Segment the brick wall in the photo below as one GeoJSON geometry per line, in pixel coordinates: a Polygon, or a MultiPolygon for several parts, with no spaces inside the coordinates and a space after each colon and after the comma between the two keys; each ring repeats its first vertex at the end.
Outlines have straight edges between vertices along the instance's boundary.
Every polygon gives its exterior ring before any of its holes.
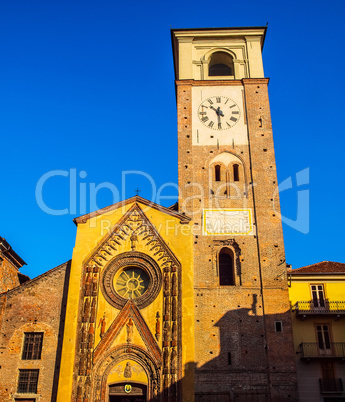
{"type": "Polygon", "coordinates": [[[12,401],[16,398],[35,397],[37,401],[53,401],[58,373],[60,355],[64,321],[64,312],[66,300],[66,291],[69,269],[69,263],[65,263],[30,281],[16,288],[5,293],[0,296],[0,322],[1,326],[0,345],[0,401],[12,401]],[[22,360],[22,351],[25,332],[43,332],[43,342],[41,360],[22,360]],[[39,369],[38,389],[36,395],[17,394],[19,369],[39,369]]]}
{"type": "Polygon", "coordinates": [[[285,256],[281,222],[279,218],[280,209],[278,195],[274,196],[277,189],[276,169],[267,85],[268,79],[246,79],[239,81],[177,81],[179,177],[179,211],[191,216],[194,222],[194,286],[195,308],[195,383],[196,401],[217,400],[297,400],[297,391],[290,311],[285,270],[285,256]],[[194,85],[222,86],[243,85],[248,144],[236,145],[201,146],[192,144],[192,89],[194,85]],[[243,198],[227,197],[217,200],[219,208],[251,208],[254,214],[255,236],[202,236],[202,209],[214,207],[214,201],[210,192],[210,182],[214,179],[208,165],[210,159],[225,151],[230,151],[242,160],[246,176],[242,171],[241,178],[244,183],[243,198]],[[239,263],[235,270],[236,286],[219,286],[218,255],[221,248],[235,240],[240,250],[239,263]],[[275,329],[275,321],[283,321],[283,332],[277,333],[275,329]],[[198,189],[190,183],[198,183],[203,190],[203,196],[198,194],[198,189]]]}
{"type": "Polygon", "coordinates": [[[20,283],[18,275],[18,269],[11,263],[6,259],[4,258],[0,263],[0,293],[4,292],[17,286],[19,286],[20,283]]]}

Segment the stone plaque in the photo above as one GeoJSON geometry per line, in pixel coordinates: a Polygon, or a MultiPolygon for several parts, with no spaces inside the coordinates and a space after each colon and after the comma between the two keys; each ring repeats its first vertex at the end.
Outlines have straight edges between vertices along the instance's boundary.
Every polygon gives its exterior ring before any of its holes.
{"type": "Polygon", "coordinates": [[[203,209],[203,234],[206,235],[253,235],[254,231],[252,217],[252,213],[251,209],[203,209]]]}

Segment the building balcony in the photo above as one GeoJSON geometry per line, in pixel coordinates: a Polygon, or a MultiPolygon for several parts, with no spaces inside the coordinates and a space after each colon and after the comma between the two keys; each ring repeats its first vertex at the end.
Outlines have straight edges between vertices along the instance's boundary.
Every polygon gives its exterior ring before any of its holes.
{"type": "Polygon", "coordinates": [[[339,379],[329,379],[327,380],[323,379],[319,379],[320,388],[320,392],[323,394],[331,394],[342,393],[344,389],[343,388],[343,383],[341,378],[337,378],[339,379]]]}
{"type": "Polygon", "coordinates": [[[345,316],[345,301],[333,301],[323,300],[322,302],[318,301],[314,302],[315,301],[299,301],[294,304],[293,309],[296,313],[296,316],[301,319],[305,319],[309,316],[332,316],[336,319],[338,319],[345,316]]]}
{"type": "Polygon", "coordinates": [[[335,360],[341,360],[345,361],[345,343],[339,343],[341,342],[334,343],[330,343],[327,348],[325,344],[323,347],[320,347],[319,343],[314,343],[301,343],[299,346],[299,350],[300,351],[296,352],[301,354],[301,359],[308,360],[328,360],[326,359],[335,360]]]}

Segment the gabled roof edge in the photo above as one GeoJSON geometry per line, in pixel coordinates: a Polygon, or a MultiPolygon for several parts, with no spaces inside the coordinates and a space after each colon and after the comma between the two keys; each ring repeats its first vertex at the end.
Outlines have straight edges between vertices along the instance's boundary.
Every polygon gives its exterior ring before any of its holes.
{"type": "Polygon", "coordinates": [[[31,284],[41,279],[50,274],[54,271],[60,269],[65,265],[67,267],[71,262],[71,260],[68,260],[68,261],[57,266],[53,268],[34,278],[24,282],[18,286],[7,291],[0,293],[0,295],[10,294],[15,291],[18,290],[22,289],[31,284]]]}
{"type": "Polygon", "coordinates": [[[0,250],[6,258],[8,258],[11,263],[15,265],[17,269],[21,268],[23,265],[27,265],[25,261],[12,249],[11,245],[7,242],[5,238],[0,237],[0,250]]]}
{"type": "Polygon", "coordinates": [[[299,268],[286,270],[289,275],[340,275],[345,275],[345,263],[342,263],[330,261],[322,261],[317,263],[312,264],[299,268]],[[330,264],[335,266],[335,270],[331,270],[328,266],[330,264]]]}
{"type": "Polygon", "coordinates": [[[191,218],[183,214],[174,211],[168,208],[162,206],[137,195],[109,206],[81,216],[74,218],[73,221],[78,227],[78,223],[86,223],[90,219],[97,216],[104,214],[113,210],[117,209],[122,206],[128,205],[128,204],[137,202],[146,205],[176,218],[179,219],[181,223],[188,223],[191,219],[191,218]]]}

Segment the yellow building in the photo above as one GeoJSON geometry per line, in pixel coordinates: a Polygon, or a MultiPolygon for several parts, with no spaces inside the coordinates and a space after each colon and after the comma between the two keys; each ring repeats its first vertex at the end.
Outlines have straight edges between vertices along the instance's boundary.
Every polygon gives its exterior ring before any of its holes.
{"type": "Polygon", "coordinates": [[[167,387],[167,380],[172,390],[178,379],[183,377],[182,390],[185,400],[193,400],[193,373],[188,370],[188,363],[193,362],[194,356],[193,343],[189,341],[194,337],[193,304],[192,234],[190,228],[190,219],[174,211],[152,203],[137,196],[130,199],[76,219],[78,230],[72,260],[66,312],[66,324],[64,336],[57,401],[83,400],[84,393],[91,396],[90,400],[115,400],[112,395],[125,396],[127,392],[139,400],[156,400],[163,386],[167,387]],[[92,373],[94,383],[88,382],[92,373]]]}
{"type": "Polygon", "coordinates": [[[345,401],[343,382],[345,376],[345,264],[326,261],[297,269],[288,271],[290,286],[289,291],[292,310],[293,329],[299,393],[300,402],[314,401],[334,402],[345,401]]]}

